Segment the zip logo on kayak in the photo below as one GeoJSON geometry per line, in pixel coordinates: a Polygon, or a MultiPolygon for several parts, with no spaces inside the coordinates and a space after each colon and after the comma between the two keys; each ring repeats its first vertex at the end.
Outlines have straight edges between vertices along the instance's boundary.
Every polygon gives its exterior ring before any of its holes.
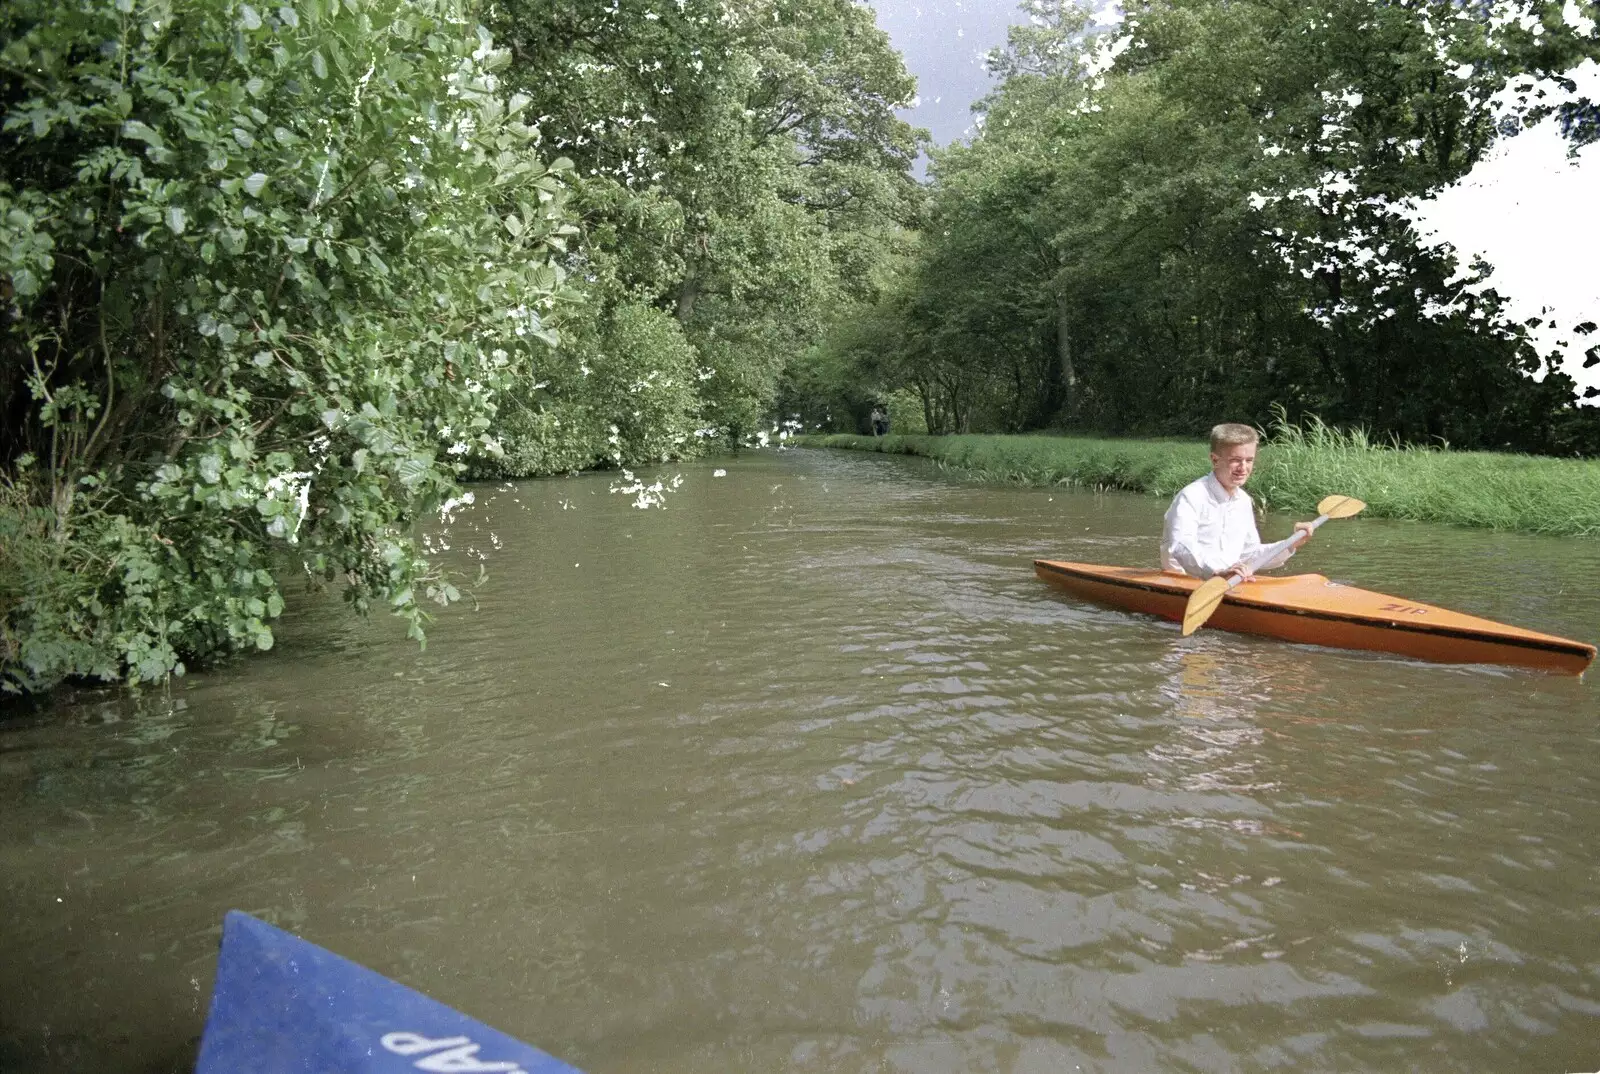
{"type": "Polygon", "coordinates": [[[407,1057],[429,1053],[413,1064],[417,1069],[433,1074],[527,1074],[518,1062],[510,1061],[482,1061],[475,1057],[481,1046],[464,1036],[434,1039],[410,1032],[390,1032],[381,1038],[382,1046],[392,1053],[407,1057]]]}
{"type": "Polygon", "coordinates": [[[1426,615],[1428,609],[1421,607],[1399,603],[1387,603],[1380,606],[1379,610],[1411,615],[1426,615]]]}

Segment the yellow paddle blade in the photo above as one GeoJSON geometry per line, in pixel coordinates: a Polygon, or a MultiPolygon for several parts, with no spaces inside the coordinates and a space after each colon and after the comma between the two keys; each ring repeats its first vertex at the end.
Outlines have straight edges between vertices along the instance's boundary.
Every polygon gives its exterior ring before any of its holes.
{"type": "Polygon", "coordinates": [[[1348,496],[1340,495],[1334,495],[1323,499],[1317,506],[1319,515],[1324,515],[1331,519],[1342,519],[1351,517],[1363,511],[1367,506],[1365,502],[1348,496]]]}
{"type": "Polygon", "coordinates": [[[1182,636],[1189,636],[1207,621],[1230,589],[1229,580],[1226,576],[1216,576],[1202,583],[1191,595],[1186,605],[1182,628],[1182,636]]]}

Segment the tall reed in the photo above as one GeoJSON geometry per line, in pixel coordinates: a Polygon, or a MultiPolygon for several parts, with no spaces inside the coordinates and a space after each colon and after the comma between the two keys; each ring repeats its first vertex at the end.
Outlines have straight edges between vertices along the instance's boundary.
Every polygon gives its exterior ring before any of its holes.
{"type": "MultiPolygon", "coordinates": [[[[1313,419],[1303,427],[1278,420],[1263,443],[1255,473],[1248,487],[1257,502],[1268,509],[1305,514],[1325,495],[1341,492],[1367,501],[1369,516],[1443,523],[1556,536],[1600,537],[1600,460],[1575,460],[1375,443],[1363,430],[1340,430],[1313,419]]],[[[999,482],[1130,490],[1168,497],[1209,469],[1204,443],[1032,435],[886,436],[829,435],[798,438],[802,445],[916,455],[999,482]]]]}

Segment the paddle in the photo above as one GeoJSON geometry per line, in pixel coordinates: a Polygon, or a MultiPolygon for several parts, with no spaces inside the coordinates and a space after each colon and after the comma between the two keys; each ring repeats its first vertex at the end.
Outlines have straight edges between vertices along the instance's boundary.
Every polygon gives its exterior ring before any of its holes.
{"type": "MultiPolygon", "coordinates": [[[[1208,620],[1222,601],[1225,595],[1243,580],[1237,575],[1217,575],[1206,581],[1192,593],[1186,605],[1182,628],[1182,636],[1189,636],[1208,620]]],[[[1312,531],[1331,519],[1345,519],[1360,513],[1367,505],[1362,501],[1341,494],[1324,498],[1318,505],[1319,516],[1310,523],[1312,531]]],[[[1265,547],[1251,559],[1252,571],[1256,564],[1268,563],[1283,550],[1297,546],[1310,534],[1298,531],[1292,538],[1265,547]]]]}

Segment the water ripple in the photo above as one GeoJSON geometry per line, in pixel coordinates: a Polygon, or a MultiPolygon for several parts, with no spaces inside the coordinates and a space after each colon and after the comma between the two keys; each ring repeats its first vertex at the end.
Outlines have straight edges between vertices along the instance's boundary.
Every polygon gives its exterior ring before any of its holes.
{"type": "MultiPolygon", "coordinates": [[[[0,911],[23,925],[0,937],[0,1067],[157,1069],[198,1031],[221,911],[236,905],[288,926],[595,1071],[762,1071],[1592,1069],[1600,991],[1600,898],[1589,835],[1600,826],[1600,744],[1593,684],[1479,668],[1447,668],[1176,627],[1068,600],[1031,577],[1034,555],[1105,562],[1151,561],[1163,504],[1140,497],[966,486],[914,460],[803,452],[724,459],[726,480],[694,466],[666,512],[634,512],[595,475],[490,490],[450,540],[454,552],[500,540],[480,611],[441,615],[421,655],[386,620],[354,625],[318,596],[294,603],[277,653],[182,680],[169,695],[93,699],[0,731],[0,911]]],[[[1584,544],[1385,523],[1320,536],[1305,566],[1416,597],[1582,637],[1600,618],[1600,553],[1584,544]]]]}

